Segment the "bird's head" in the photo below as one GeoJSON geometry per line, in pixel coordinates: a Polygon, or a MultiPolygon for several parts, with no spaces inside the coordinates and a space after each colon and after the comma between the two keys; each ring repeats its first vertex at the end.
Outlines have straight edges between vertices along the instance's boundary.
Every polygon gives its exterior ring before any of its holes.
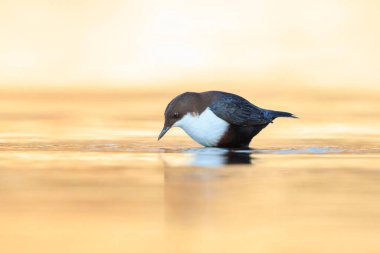
{"type": "Polygon", "coordinates": [[[188,92],[181,94],[174,98],[167,106],[164,115],[165,119],[163,128],[161,132],[158,137],[159,141],[172,127],[181,126],[179,123],[185,115],[189,114],[197,114],[199,111],[199,106],[201,99],[199,93],[191,92],[188,92]]]}

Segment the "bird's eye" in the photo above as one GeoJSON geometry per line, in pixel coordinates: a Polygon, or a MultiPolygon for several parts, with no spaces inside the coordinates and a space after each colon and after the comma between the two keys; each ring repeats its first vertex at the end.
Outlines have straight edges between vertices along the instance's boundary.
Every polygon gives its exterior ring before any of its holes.
{"type": "Polygon", "coordinates": [[[176,111],[173,115],[174,118],[179,118],[179,113],[177,112],[176,111]]]}

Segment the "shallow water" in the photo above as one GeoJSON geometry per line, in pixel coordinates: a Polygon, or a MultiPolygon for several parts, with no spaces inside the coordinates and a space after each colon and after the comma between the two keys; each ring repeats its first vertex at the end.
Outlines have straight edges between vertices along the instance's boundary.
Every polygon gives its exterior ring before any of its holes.
{"type": "MultiPolygon", "coordinates": [[[[267,252],[380,252],[380,163],[379,103],[377,99],[358,100],[356,108],[347,113],[351,99],[338,97],[332,109],[318,98],[295,101],[291,96],[271,98],[299,116],[300,120],[280,119],[263,131],[252,143],[251,150],[231,150],[200,147],[179,130],[171,131],[160,143],[156,140],[162,124],[162,111],[172,93],[137,96],[129,92],[111,93],[87,91],[64,93],[53,91],[24,92],[8,91],[2,93],[0,148],[0,248],[5,252],[267,252]],[[296,107],[298,103],[305,105],[301,108],[296,107]]],[[[267,108],[279,109],[277,104],[267,108]]]]}

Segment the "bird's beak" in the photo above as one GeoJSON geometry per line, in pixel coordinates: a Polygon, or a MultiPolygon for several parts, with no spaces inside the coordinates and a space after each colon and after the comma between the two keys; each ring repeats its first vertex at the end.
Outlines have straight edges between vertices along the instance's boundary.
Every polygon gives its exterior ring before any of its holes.
{"type": "Polygon", "coordinates": [[[164,127],[158,137],[158,140],[160,140],[166,133],[171,127],[167,126],[164,126],[164,127]]]}

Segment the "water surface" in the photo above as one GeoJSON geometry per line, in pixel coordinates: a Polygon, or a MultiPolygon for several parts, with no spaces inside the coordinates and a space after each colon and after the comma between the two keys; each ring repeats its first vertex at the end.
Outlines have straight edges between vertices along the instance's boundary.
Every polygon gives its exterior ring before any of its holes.
{"type": "Polygon", "coordinates": [[[336,99],[333,108],[326,104],[320,103],[321,99],[296,101],[291,97],[273,96],[273,100],[300,116],[300,120],[280,119],[263,131],[252,143],[251,150],[231,150],[200,147],[179,130],[170,131],[161,142],[157,142],[157,135],[162,127],[162,111],[172,94],[137,95],[128,93],[80,92],[65,93],[50,91],[24,93],[9,91],[3,94],[1,111],[0,156],[0,241],[2,252],[292,252],[380,252],[380,166],[379,123],[375,116],[379,115],[379,103],[374,99],[360,100],[360,106],[347,112],[352,106],[348,98],[336,99]],[[143,100],[147,103],[134,110],[143,100]],[[300,103],[304,104],[302,108],[295,106],[300,103]]]}

